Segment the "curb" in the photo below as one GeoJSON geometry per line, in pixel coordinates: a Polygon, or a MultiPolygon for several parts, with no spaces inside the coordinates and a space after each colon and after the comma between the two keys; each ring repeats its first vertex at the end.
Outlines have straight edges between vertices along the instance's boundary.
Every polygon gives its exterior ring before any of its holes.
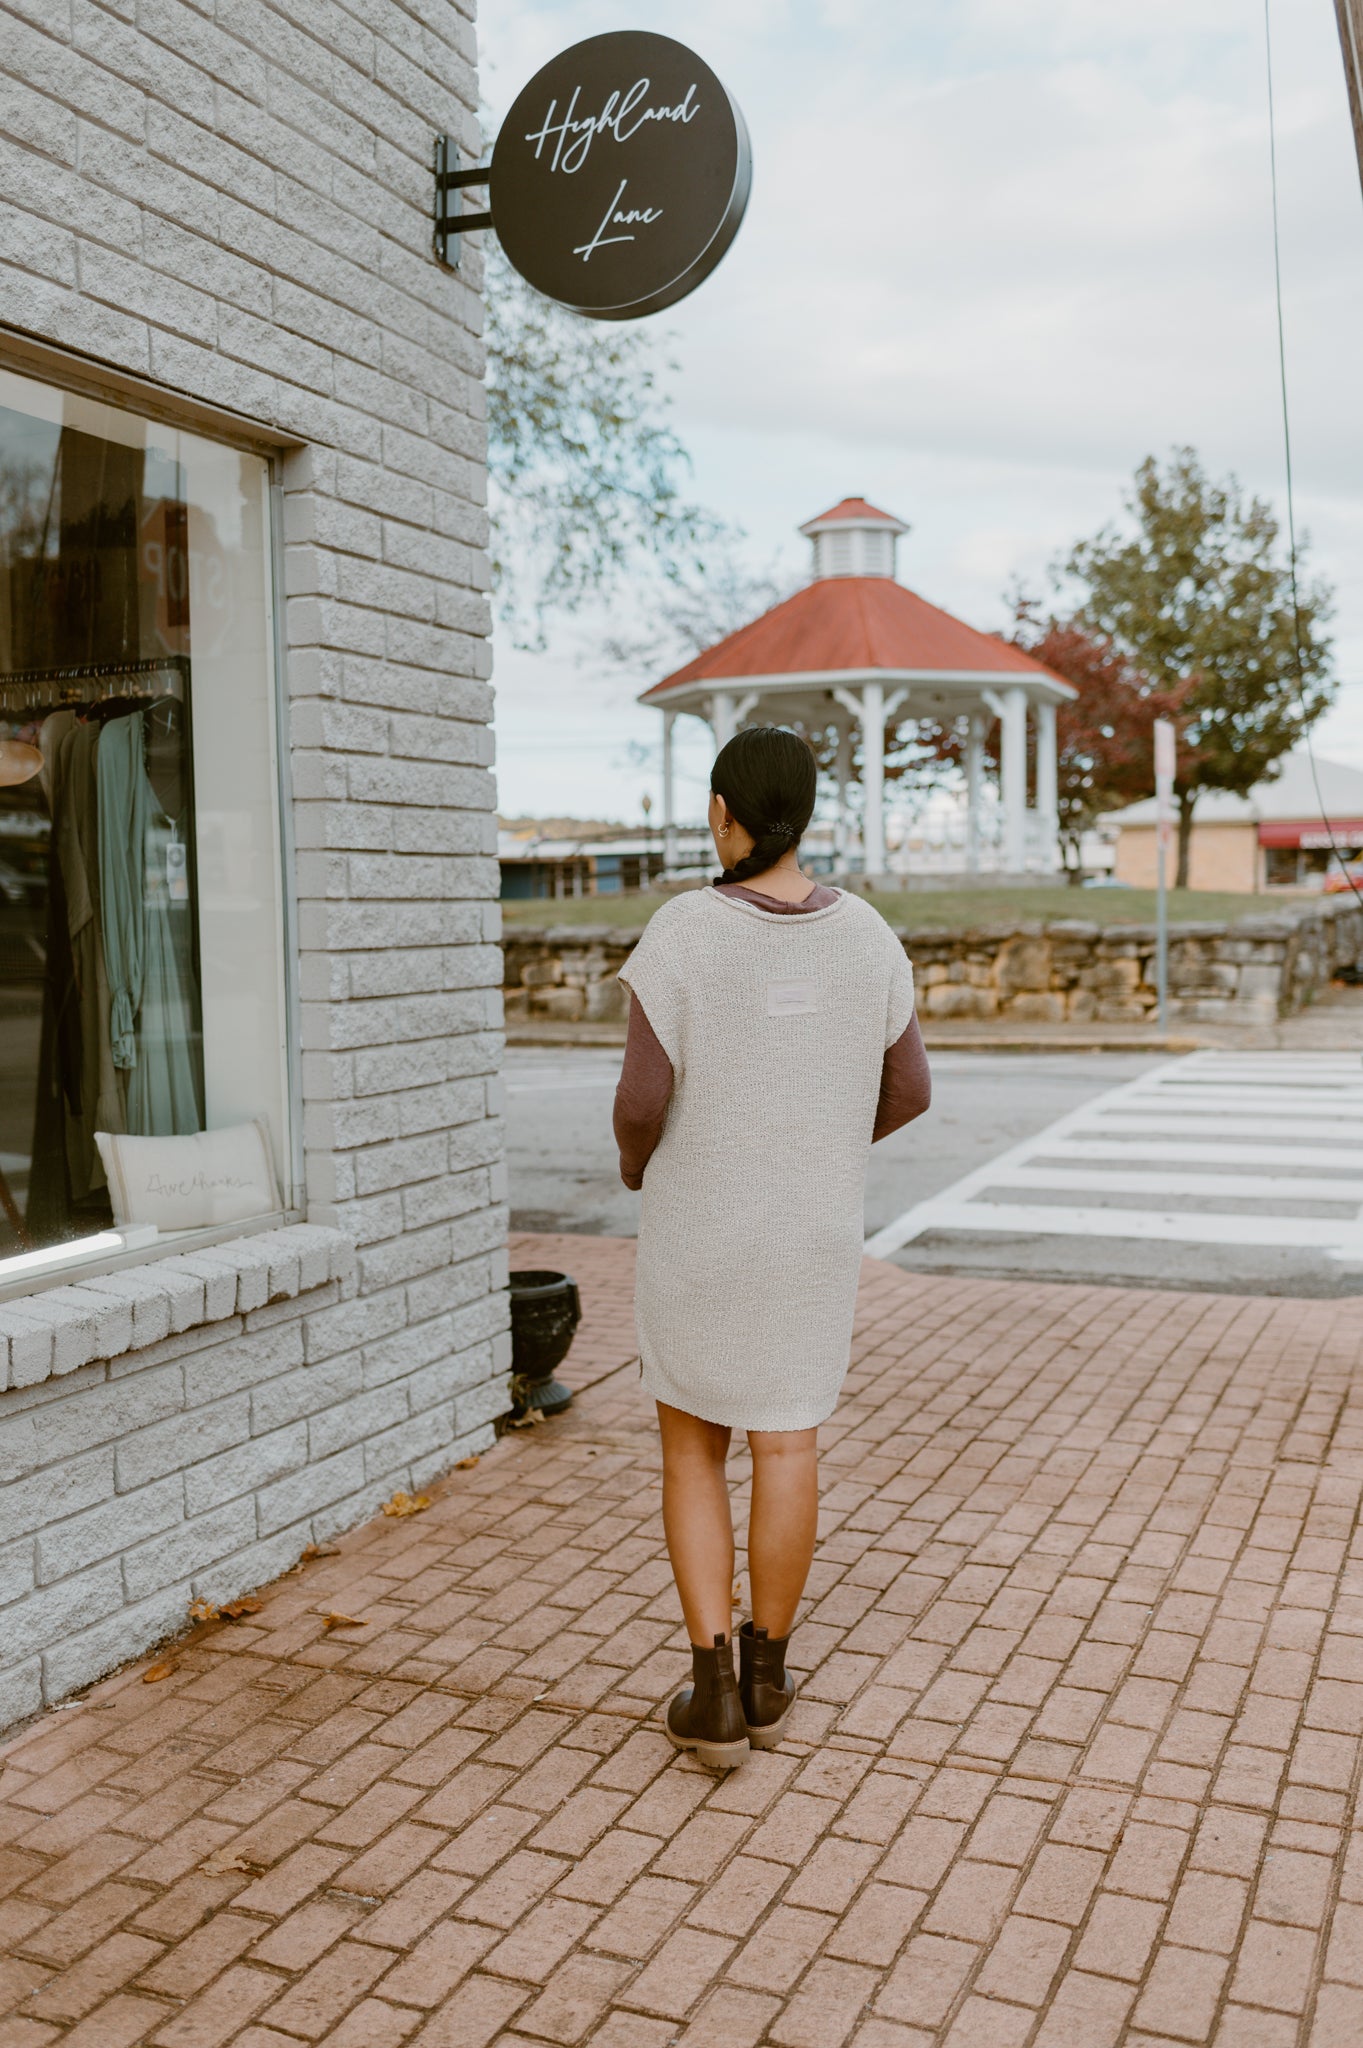
{"type": "MultiPolygon", "coordinates": [[[[961,1050],[1028,1053],[1051,1052],[1091,1053],[1116,1051],[1176,1055],[1203,1049],[1217,1043],[1214,1039],[1182,1035],[1143,1034],[1126,1039],[1092,1034],[1062,1039],[1018,1034],[945,1034],[925,1028],[923,1042],[929,1051],[961,1050]]],[[[506,1029],[506,1044],[511,1047],[624,1047],[627,1028],[621,1024],[565,1024],[517,1022],[506,1029]]]]}

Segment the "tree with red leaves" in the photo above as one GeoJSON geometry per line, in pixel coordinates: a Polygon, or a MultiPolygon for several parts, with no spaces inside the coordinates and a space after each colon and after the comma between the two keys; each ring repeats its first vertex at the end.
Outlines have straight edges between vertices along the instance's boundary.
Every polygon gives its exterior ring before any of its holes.
{"type": "MultiPolygon", "coordinates": [[[[1057,706],[1057,799],[1059,835],[1065,869],[1072,883],[1082,881],[1081,842],[1103,814],[1154,793],[1153,722],[1157,716],[1177,720],[1181,692],[1155,689],[1121,654],[1070,619],[1041,618],[1034,600],[1018,601],[1012,643],[1073,686],[1079,695],[1057,706]]],[[[919,730],[940,760],[964,766],[964,739],[957,725],[919,730]]],[[[985,757],[998,769],[1001,730],[996,720],[985,730],[985,757]]]]}

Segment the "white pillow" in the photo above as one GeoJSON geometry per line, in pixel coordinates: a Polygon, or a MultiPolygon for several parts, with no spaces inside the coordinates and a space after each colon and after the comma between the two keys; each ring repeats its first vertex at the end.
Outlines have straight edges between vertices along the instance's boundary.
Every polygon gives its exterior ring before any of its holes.
{"type": "Polygon", "coordinates": [[[224,1129],[191,1135],[152,1137],[96,1133],[96,1142],[106,1173],[117,1226],[150,1224],[167,1232],[234,1223],[276,1211],[281,1207],[265,1122],[256,1120],[224,1129]]]}

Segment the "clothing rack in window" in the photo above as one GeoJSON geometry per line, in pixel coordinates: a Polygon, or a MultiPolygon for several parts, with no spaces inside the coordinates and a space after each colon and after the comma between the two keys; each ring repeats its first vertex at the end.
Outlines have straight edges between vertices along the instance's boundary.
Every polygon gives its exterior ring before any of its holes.
{"type": "Polygon", "coordinates": [[[190,670],[190,657],[174,654],[131,662],[97,662],[6,671],[0,671],[0,708],[51,706],[116,694],[183,697],[190,670]],[[137,681],[144,687],[128,690],[128,683],[137,681]],[[160,678],[164,686],[151,687],[160,678]]]}

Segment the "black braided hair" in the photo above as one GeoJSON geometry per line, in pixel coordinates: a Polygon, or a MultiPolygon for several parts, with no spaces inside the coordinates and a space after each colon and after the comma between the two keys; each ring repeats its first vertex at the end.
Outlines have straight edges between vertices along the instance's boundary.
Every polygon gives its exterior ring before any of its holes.
{"type": "Polygon", "coordinates": [[[817,770],[812,750],[800,736],[774,725],[743,728],[722,748],[712,768],[711,788],[755,841],[752,852],[714,879],[714,886],[746,882],[767,872],[802,838],[813,812],[817,790],[817,770]]]}

